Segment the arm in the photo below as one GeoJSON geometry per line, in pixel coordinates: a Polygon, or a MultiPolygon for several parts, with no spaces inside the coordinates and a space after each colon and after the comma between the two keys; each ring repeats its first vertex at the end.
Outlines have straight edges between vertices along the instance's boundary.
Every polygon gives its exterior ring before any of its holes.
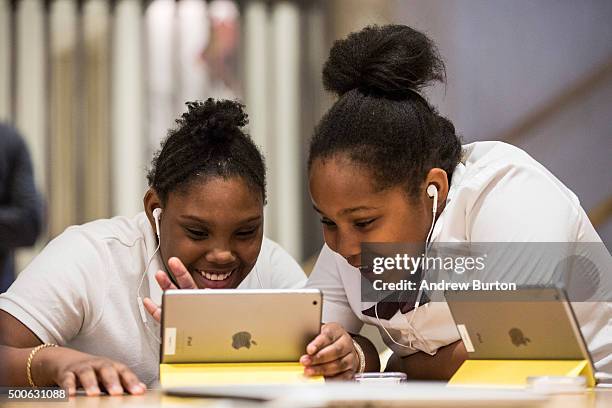
{"type": "Polygon", "coordinates": [[[405,357],[401,357],[394,353],[390,359],[385,370],[389,372],[398,371],[406,373],[409,379],[424,380],[449,380],[458,369],[468,356],[462,341],[457,341],[446,346],[439,348],[435,355],[433,356],[423,352],[418,352],[405,357]]]}
{"type": "MultiPolygon", "coordinates": [[[[43,343],[67,344],[96,323],[103,310],[107,288],[100,277],[108,276],[101,254],[81,233],[74,229],[70,229],[49,244],[18,277],[9,291],[0,295],[0,353],[2,357],[0,385],[28,385],[25,367],[34,347],[43,343]]],[[[89,395],[99,395],[101,387],[112,394],[123,393],[124,388],[133,393],[142,393],[144,389],[135,375],[125,365],[105,358],[84,353],[64,347],[38,349],[32,360],[31,371],[35,385],[59,385],[67,388],[72,395],[78,386],[84,387],[89,395]]]]}
{"type": "Polygon", "coordinates": [[[32,166],[26,145],[20,137],[16,136],[14,146],[9,153],[13,160],[13,165],[8,168],[9,173],[8,177],[9,185],[7,190],[9,202],[0,206],[0,247],[8,248],[33,245],[42,228],[42,202],[35,188],[32,166]]]}
{"type": "MultiPolygon", "coordinates": [[[[77,385],[82,385],[88,395],[100,395],[99,382],[112,395],[123,394],[123,387],[135,395],[144,392],[145,387],[131,371],[124,365],[105,358],[90,355],[63,347],[39,349],[32,360],[31,369],[32,379],[37,386],[52,386],[57,385],[68,389],[69,395],[75,395],[77,385]]],[[[27,361],[34,347],[43,343],[28,328],[12,316],[0,309],[0,356],[3,363],[3,368],[0,372],[0,385],[7,386],[29,386],[27,378],[27,361]]]]}
{"type": "Polygon", "coordinates": [[[353,345],[352,338],[362,347],[366,360],[365,371],[379,371],[380,365],[378,354],[372,343],[364,337],[351,333],[358,333],[363,325],[361,321],[353,312],[348,301],[343,283],[336,263],[338,255],[334,253],[325,245],[322,250],[307,283],[307,288],[319,288],[323,293],[323,313],[322,320],[327,323],[322,326],[321,333],[306,347],[306,354],[301,357],[300,361],[305,367],[305,375],[323,375],[329,379],[351,379],[359,367],[358,355],[353,345]]]}
{"type": "Polygon", "coordinates": [[[360,335],[351,334],[351,336],[361,347],[363,351],[366,360],[365,369],[366,372],[376,372],[380,371],[380,360],[378,352],[372,342],[367,338],[360,335]]]}

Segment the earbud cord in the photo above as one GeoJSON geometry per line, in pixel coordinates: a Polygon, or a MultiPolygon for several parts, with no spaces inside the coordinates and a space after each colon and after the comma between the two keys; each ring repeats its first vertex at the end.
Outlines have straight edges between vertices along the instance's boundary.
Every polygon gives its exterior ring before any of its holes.
{"type": "Polygon", "coordinates": [[[153,338],[159,343],[161,343],[161,341],[152,331],[147,324],[146,311],[145,312],[143,301],[140,295],[140,290],[143,284],[145,276],[147,275],[147,272],[152,261],[159,249],[161,244],[161,239],[162,238],[158,237],[158,244],[155,250],[149,259],[146,266],[141,278],[139,285],[137,289],[137,297],[138,305],[141,316],[142,321],[146,329],[153,338]]]}

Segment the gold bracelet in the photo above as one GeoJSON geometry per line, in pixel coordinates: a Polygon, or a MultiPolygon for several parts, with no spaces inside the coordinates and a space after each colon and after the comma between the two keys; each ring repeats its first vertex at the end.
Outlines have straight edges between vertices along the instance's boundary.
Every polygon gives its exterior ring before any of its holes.
{"type": "Polygon", "coordinates": [[[359,368],[357,372],[359,374],[363,373],[365,370],[366,361],[365,360],[365,355],[361,346],[353,339],[352,338],[354,348],[357,354],[359,362],[359,368]]]}
{"type": "Polygon", "coordinates": [[[48,347],[57,347],[57,345],[52,343],[46,343],[40,345],[36,347],[31,351],[27,360],[26,369],[28,383],[29,383],[30,387],[37,388],[37,386],[34,382],[32,376],[31,367],[33,359],[36,353],[41,350],[48,347]]]}

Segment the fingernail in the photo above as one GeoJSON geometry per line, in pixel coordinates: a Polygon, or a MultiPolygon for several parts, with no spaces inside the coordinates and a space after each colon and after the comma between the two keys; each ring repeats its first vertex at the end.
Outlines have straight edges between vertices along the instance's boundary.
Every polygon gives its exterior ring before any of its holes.
{"type": "Polygon", "coordinates": [[[311,364],[312,360],[311,359],[309,356],[302,356],[300,360],[300,363],[304,365],[308,365],[311,364]]]}
{"type": "Polygon", "coordinates": [[[141,383],[138,384],[144,389],[142,390],[144,390],[148,389],[147,388],[146,384],[145,384],[141,382],[141,383]]]}
{"type": "Polygon", "coordinates": [[[89,395],[98,395],[100,393],[100,389],[97,387],[90,387],[86,389],[86,393],[89,395]]]}
{"type": "Polygon", "coordinates": [[[144,391],[142,387],[139,385],[135,385],[130,388],[130,392],[133,393],[142,393],[144,391]]]}
{"type": "Polygon", "coordinates": [[[113,385],[110,389],[109,391],[108,389],[109,394],[117,395],[119,394],[123,394],[123,388],[122,388],[117,385],[113,385]]]}

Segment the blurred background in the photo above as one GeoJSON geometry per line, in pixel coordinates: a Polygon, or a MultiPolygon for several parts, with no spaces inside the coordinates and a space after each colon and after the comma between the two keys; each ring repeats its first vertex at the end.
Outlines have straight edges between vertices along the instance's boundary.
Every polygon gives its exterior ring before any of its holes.
{"type": "Polygon", "coordinates": [[[448,83],[429,90],[429,100],[453,121],[464,142],[500,139],[523,148],[576,193],[608,248],[612,240],[612,28],[612,2],[608,0],[403,0],[313,0],[309,1],[219,0],[0,0],[0,120],[16,127],[23,134],[33,159],[36,184],[46,200],[46,227],[35,249],[21,250],[16,261],[18,272],[47,241],[70,225],[116,215],[133,215],[142,210],[146,170],[163,137],[183,110],[185,101],[210,97],[238,98],[246,103],[250,118],[249,132],[266,155],[269,181],[269,203],[266,209],[266,234],[281,244],[309,270],[322,245],[322,235],[308,195],[305,168],[306,147],[315,124],[334,99],[322,90],[321,69],[333,41],[370,24],[405,23],[428,34],[438,45],[447,66],[448,83]]]}

